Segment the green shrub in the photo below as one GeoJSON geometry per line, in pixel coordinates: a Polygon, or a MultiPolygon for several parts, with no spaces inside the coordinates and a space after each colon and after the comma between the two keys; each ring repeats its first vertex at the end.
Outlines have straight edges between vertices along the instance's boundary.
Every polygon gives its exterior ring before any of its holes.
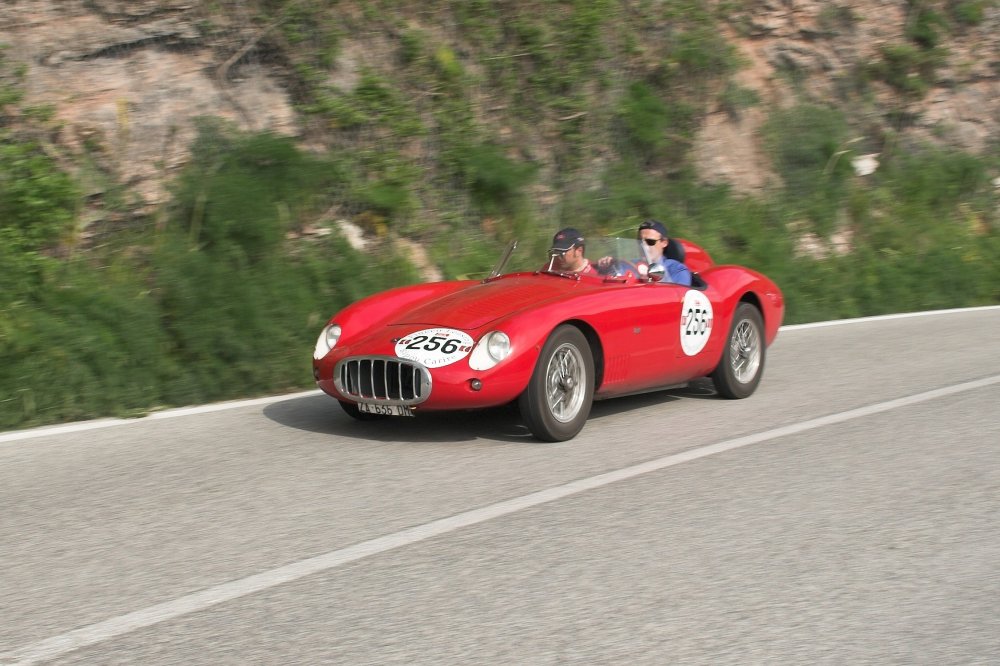
{"type": "Polygon", "coordinates": [[[277,387],[295,385],[288,357],[296,346],[295,339],[303,335],[304,320],[295,326],[294,313],[302,310],[305,291],[311,286],[285,267],[282,257],[266,257],[252,265],[242,259],[238,247],[228,246],[226,261],[220,261],[217,253],[193,252],[180,238],[164,241],[156,254],[158,297],[162,311],[162,321],[170,341],[169,355],[183,371],[171,377],[164,388],[166,401],[181,404],[217,399],[236,390],[245,394],[260,392],[272,382],[277,387]]]}
{"type": "Polygon", "coordinates": [[[1,241],[8,246],[30,251],[57,246],[72,230],[81,197],[79,187],[35,137],[42,134],[38,129],[51,119],[52,107],[22,107],[26,66],[8,61],[6,54],[7,46],[0,43],[0,227],[1,241]],[[21,116],[20,126],[15,129],[11,125],[16,114],[21,116]]]}
{"type": "Polygon", "coordinates": [[[419,30],[408,30],[403,32],[400,36],[399,58],[402,65],[410,65],[416,63],[424,56],[425,44],[425,37],[419,30]]]}
{"type": "MultiPolygon", "coordinates": [[[[289,140],[268,134],[241,134],[216,121],[202,120],[190,163],[176,185],[173,223],[156,237],[135,235],[126,252],[110,247],[79,259],[58,261],[11,242],[0,242],[0,309],[0,363],[5,369],[0,386],[0,427],[13,427],[114,414],[284,390],[310,384],[308,352],[322,322],[345,304],[375,291],[418,279],[408,261],[387,248],[374,258],[362,257],[336,234],[290,247],[284,232],[317,210],[317,197],[332,180],[342,180],[330,165],[300,152],[289,140]]],[[[21,237],[19,227],[0,228],[0,241],[21,237]]]]}
{"type": "Polygon", "coordinates": [[[936,69],[943,62],[944,54],[939,48],[921,49],[908,44],[890,44],[880,47],[881,60],[867,65],[867,75],[886,83],[905,95],[916,98],[922,98],[934,83],[936,69]]]}
{"type": "Polygon", "coordinates": [[[490,143],[473,144],[465,149],[459,159],[471,194],[478,205],[488,212],[505,211],[512,211],[520,197],[522,188],[533,180],[537,167],[530,164],[518,162],[505,155],[503,149],[498,145],[490,143]]]}
{"type": "Polygon", "coordinates": [[[322,202],[320,195],[327,184],[338,179],[337,171],[328,164],[299,151],[290,139],[266,133],[241,135],[214,119],[203,118],[199,122],[199,135],[192,149],[192,161],[174,189],[174,219],[187,233],[194,244],[225,253],[229,245],[234,244],[251,260],[260,259],[277,250],[293,220],[314,211],[322,202]]]}
{"type": "Polygon", "coordinates": [[[300,58],[306,58],[309,64],[328,69],[334,65],[339,47],[339,35],[334,23],[326,20],[319,6],[312,3],[285,3],[280,9],[282,16],[280,25],[282,33],[289,44],[294,45],[296,55],[300,58]]]}
{"type": "Polygon", "coordinates": [[[371,71],[366,71],[362,75],[355,89],[348,93],[331,88],[322,88],[318,83],[314,83],[313,100],[302,107],[305,112],[322,116],[329,120],[332,130],[351,130],[367,127],[383,127],[399,138],[421,135],[425,130],[419,117],[400,91],[380,76],[371,71]]]}
{"type": "Polygon", "coordinates": [[[613,9],[617,3],[607,0],[570,0],[572,8],[567,19],[556,24],[564,31],[565,38],[558,40],[562,44],[564,59],[567,64],[579,66],[578,75],[583,75],[589,71],[589,65],[603,57],[606,53],[602,40],[603,25],[614,16],[613,9]]]}
{"type": "Polygon", "coordinates": [[[846,256],[835,256],[820,260],[800,259],[804,272],[795,273],[783,287],[796,298],[790,300],[790,317],[794,321],[995,303],[1000,292],[996,279],[1000,256],[1000,236],[995,225],[988,222],[995,214],[985,161],[972,156],[931,149],[916,149],[886,158],[877,173],[866,182],[869,191],[863,197],[857,192],[850,197],[858,223],[852,226],[851,251],[846,256]],[[837,281],[828,283],[826,292],[801,277],[815,274],[811,266],[834,267],[837,281]]]}
{"type": "Polygon", "coordinates": [[[71,177],[62,171],[54,160],[45,153],[37,143],[19,141],[10,133],[0,129],[0,231],[4,232],[4,241],[27,250],[55,246],[73,229],[80,193],[71,177]]]}
{"type": "Polygon", "coordinates": [[[650,156],[655,155],[666,143],[665,133],[668,123],[668,106],[651,87],[641,82],[636,82],[629,85],[621,105],[620,114],[631,143],[643,153],[650,156]]]}
{"type": "Polygon", "coordinates": [[[668,57],[682,77],[701,84],[726,75],[736,70],[739,61],[734,47],[728,42],[720,39],[716,28],[711,25],[704,25],[682,32],[677,36],[669,51],[668,57]]]}
{"type": "Polygon", "coordinates": [[[879,181],[891,188],[898,200],[913,210],[932,214],[955,208],[959,203],[972,197],[978,192],[987,190],[989,186],[989,173],[983,160],[972,155],[952,150],[927,148],[902,152],[889,161],[877,173],[879,181]]]}
{"type": "Polygon", "coordinates": [[[386,250],[373,257],[361,256],[336,234],[317,241],[301,242],[292,254],[286,246],[252,263],[235,242],[208,251],[192,249],[183,229],[169,228],[141,254],[148,260],[107,257],[103,266],[81,260],[61,262],[0,247],[0,278],[12,287],[0,293],[0,363],[4,369],[0,383],[0,429],[109,415],[130,415],[154,408],[276,392],[310,385],[309,351],[322,323],[344,305],[376,291],[419,279],[406,258],[386,250]]]}
{"type": "Polygon", "coordinates": [[[159,404],[162,374],[165,364],[162,355],[165,340],[154,303],[147,297],[144,284],[132,266],[114,264],[98,268],[78,259],[60,262],[24,255],[14,257],[0,252],[0,276],[11,259],[32,271],[20,277],[17,300],[0,303],[0,364],[4,369],[0,392],[0,427],[7,428],[113,414],[118,415],[159,404]]]}
{"type": "Polygon", "coordinates": [[[795,183],[804,171],[809,173],[809,179],[817,172],[830,171],[831,161],[845,145],[848,128],[845,118],[839,110],[824,106],[802,104],[787,110],[778,110],[771,115],[764,129],[766,140],[781,174],[787,183],[795,183]]]}
{"type": "Polygon", "coordinates": [[[910,12],[906,22],[905,34],[908,39],[924,49],[934,49],[940,42],[940,31],[947,28],[947,23],[944,17],[933,8],[928,0],[907,0],[910,7],[910,12]]]}
{"type": "Polygon", "coordinates": [[[766,146],[786,187],[785,196],[798,208],[798,215],[803,215],[819,225],[821,231],[827,230],[838,207],[838,202],[845,193],[845,178],[851,174],[852,142],[849,138],[847,121],[839,110],[823,106],[802,104],[792,108],[773,112],[763,129],[766,146]]]}
{"type": "Polygon", "coordinates": [[[502,5],[491,0],[451,0],[448,4],[455,17],[457,23],[470,42],[490,45],[495,44],[501,34],[499,17],[502,5]]]}
{"type": "Polygon", "coordinates": [[[987,6],[996,5],[995,0],[959,0],[958,2],[949,2],[949,7],[952,18],[959,24],[963,26],[976,26],[981,24],[985,15],[985,10],[987,6]]]}
{"type": "Polygon", "coordinates": [[[663,95],[645,82],[636,82],[629,85],[618,106],[617,118],[625,139],[618,151],[627,158],[635,157],[646,166],[658,162],[662,163],[683,164],[683,154],[690,146],[701,112],[700,107],[682,96],[672,96],[668,104],[663,95]]]}
{"type": "Polygon", "coordinates": [[[27,70],[26,64],[15,65],[7,61],[6,50],[11,47],[0,42],[0,128],[5,127],[4,117],[8,111],[8,107],[18,104],[23,98],[23,84],[27,70]]]}
{"type": "Polygon", "coordinates": [[[388,179],[377,181],[363,187],[361,199],[365,207],[373,210],[384,216],[390,217],[403,214],[411,208],[411,197],[407,181],[388,179]]]}
{"type": "Polygon", "coordinates": [[[437,71],[444,81],[454,82],[460,79],[464,72],[463,68],[454,51],[446,46],[441,46],[434,52],[434,62],[437,71]]]}

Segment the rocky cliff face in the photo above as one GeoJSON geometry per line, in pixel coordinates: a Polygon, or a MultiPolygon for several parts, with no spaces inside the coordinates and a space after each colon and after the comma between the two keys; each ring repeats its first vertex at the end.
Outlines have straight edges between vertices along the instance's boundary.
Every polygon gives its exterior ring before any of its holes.
{"type": "MultiPolygon", "coordinates": [[[[125,185],[138,196],[138,209],[150,210],[165,199],[165,184],[186,159],[196,115],[227,117],[242,128],[300,134],[283,64],[249,56],[266,27],[254,22],[241,2],[219,12],[217,4],[185,0],[130,1],[100,0],[9,0],[0,5],[0,42],[9,45],[8,58],[27,63],[27,104],[51,105],[62,126],[55,140],[64,153],[93,163],[106,178],[91,178],[91,194],[99,195],[109,181],[125,185]]],[[[725,38],[736,44],[746,63],[734,82],[760,100],[735,114],[729,109],[709,107],[692,153],[702,177],[748,190],[766,187],[773,177],[757,133],[769,108],[804,99],[840,105],[859,126],[879,126],[899,141],[920,140],[942,142],[976,153],[997,149],[1000,139],[1000,4],[987,0],[971,3],[980,15],[942,38],[940,60],[930,73],[909,62],[889,63],[904,70],[885,73],[886,48],[912,42],[913,3],[903,0],[747,0],[727,23],[725,38]],[[926,87],[900,93],[909,81],[926,87]]],[[[334,75],[349,78],[371,36],[345,35],[334,75]]]]}
{"type": "MultiPolygon", "coordinates": [[[[62,128],[54,141],[82,162],[93,160],[98,171],[129,187],[139,198],[140,208],[147,209],[163,201],[166,182],[187,159],[187,150],[194,136],[192,119],[202,114],[228,118],[242,128],[296,134],[296,120],[288,95],[277,76],[281,73],[262,66],[241,66],[236,73],[226,62],[254,32],[224,21],[224,15],[205,11],[200,3],[178,0],[116,2],[112,0],[22,0],[0,6],[0,42],[9,45],[8,58],[27,64],[26,104],[51,106],[62,128]]],[[[98,195],[107,185],[102,178],[91,178],[89,194],[98,195]]]]}
{"type": "MultiPolygon", "coordinates": [[[[941,38],[941,61],[932,72],[920,71],[916,63],[898,63],[907,69],[896,74],[913,82],[913,92],[901,91],[898,78],[889,83],[875,77],[888,49],[905,48],[912,40],[913,3],[902,0],[843,0],[834,3],[821,0],[761,1],[748,3],[753,8],[733,17],[729,39],[737,45],[748,66],[735,76],[736,82],[757,93],[766,105],[787,106],[799,98],[834,104],[844,109],[854,126],[892,135],[903,145],[915,141],[947,144],[975,154],[998,149],[1000,138],[1000,5],[982,3],[982,22],[958,28],[955,34],[941,38]]],[[[701,175],[707,179],[734,183],[743,190],[765,186],[771,176],[767,160],[761,152],[756,131],[766,117],[762,108],[753,108],[736,119],[724,110],[709,110],[696,152],[701,175]]]]}

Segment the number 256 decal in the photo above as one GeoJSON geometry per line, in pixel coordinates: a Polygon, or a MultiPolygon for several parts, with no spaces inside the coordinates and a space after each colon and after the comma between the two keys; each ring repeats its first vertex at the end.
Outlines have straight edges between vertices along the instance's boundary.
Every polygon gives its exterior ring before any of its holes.
{"type": "Polygon", "coordinates": [[[714,321],[713,309],[710,301],[701,291],[691,290],[686,293],[683,301],[680,322],[680,334],[682,349],[686,355],[692,356],[702,351],[706,344],[711,333],[714,321]]]}
{"type": "Polygon", "coordinates": [[[405,336],[396,343],[395,353],[398,357],[418,362],[429,368],[441,367],[455,362],[465,357],[471,352],[473,342],[472,337],[462,331],[446,328],[435,328],[418,331],[405,336]]]}

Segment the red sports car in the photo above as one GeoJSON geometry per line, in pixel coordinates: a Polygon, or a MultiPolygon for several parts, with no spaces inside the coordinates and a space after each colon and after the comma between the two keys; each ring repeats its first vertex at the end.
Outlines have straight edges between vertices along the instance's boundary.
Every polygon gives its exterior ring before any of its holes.
{"type": "Polygon", "coordinates": [[[585,275],[556,271],[552,261],[538,270],[503,273],[517,243],[510,244],[494,270],[484,279],[426,283],[389,290],[355,302],[332,317],[319,336],[314,353],[314,376],[320,388],[339,401],[346,412],[357,419],[414,415],[424,411],[484,408],[518,401],[525,422],[537,439],[560,442],[574,437],[585,425],[593,400],[676,386],[710,375],[719,394],[729,399],[751,396],[762,377],[767,347],[774,341],[784,314],[783,295],[774,282],[758,272],[736,265],[716,265],[705,250],[687,241],[672,238],[666,255],[681,259],[694,274],[692,287],[663,282],[661,274],[626,258],[639,253],[635,239],[614,239],[598,251],[616,257],[605,275],[585,275]]]}

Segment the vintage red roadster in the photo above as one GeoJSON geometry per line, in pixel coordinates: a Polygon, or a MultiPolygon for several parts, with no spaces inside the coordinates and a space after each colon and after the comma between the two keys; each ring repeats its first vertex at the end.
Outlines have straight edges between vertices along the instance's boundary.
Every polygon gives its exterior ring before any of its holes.
{"type": "Polygon", "coordinates": [[[606,247],[587,247],[587,256],[615,256],[605,275],[587,275],[557,270],[551,260],[536,270],[503,272],[517,246],[512,242],[486,279],[442,281],[395,288],[355,302],[332,317],[319,335],[313,358],[314,377],[322,390],[337,400],[349,415],[363,420],[388,416],[413,416],[426,411],[486,408],[517,401],[526,426],[541,441],[563,441],[574,437],[584,426],[594,400],[682,385],[697,378],[710,376],[719,395],[729,399],[751,396],[762,378],[767,347],[774,341],[784,314],[783,295],[774,282],[756,271],[736,265],[716,265],[706,251],[692,242],[671,238],[668,255],[680,258],[694,275],[691,287],[664,282],[661,275],[643,266],[635,239],[606,239],[606,247]]]}

